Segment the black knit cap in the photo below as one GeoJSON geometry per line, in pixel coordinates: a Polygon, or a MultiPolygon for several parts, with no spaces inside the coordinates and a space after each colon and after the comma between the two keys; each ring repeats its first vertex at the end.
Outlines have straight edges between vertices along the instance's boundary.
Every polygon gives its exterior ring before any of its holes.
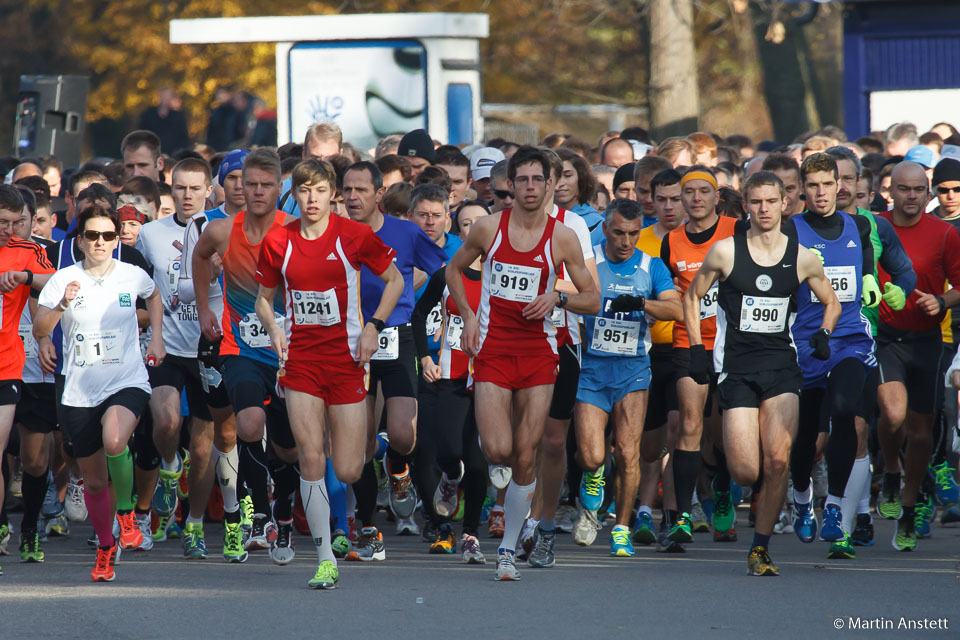
{"type": "Polygon", "coordinates": [[[635,163],[627,163],[616,170],[613,181],[613,188],[615,192],[623,182],[634,182],[634,177],[635,163]]]}
{"type": "Polygon", "coordinates": [[[419,157],[428,160],[432,165],[435,161],[435,150],[432,138],[424,129],[416,129],[405,134],[402,138],[399,144],[397,155],[409,157],[419,157]]]}
{"type": "Polygon", "coordinates": [[[950,181],[960,181],[960,161],[950,158],[943,158],[934,168],[933,173],[932,184],[935,185],[950,181]]]}

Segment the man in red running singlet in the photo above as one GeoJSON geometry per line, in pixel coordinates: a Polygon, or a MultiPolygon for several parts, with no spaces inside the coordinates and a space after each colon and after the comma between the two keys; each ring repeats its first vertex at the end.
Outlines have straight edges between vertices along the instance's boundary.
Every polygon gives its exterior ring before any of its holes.
{"type": "MultiPolygon", "coordinates": [[[[524,145],[510,160],[507,177],[516,196],[514,208],[477,221],[462,248],[456,253],[447,268],[447,285],[458,309],[464,310],[463,349],[473,360],[476,418],[485,456],[492,465],[509,465],[513,473],[505,497],[505,534],[500,547],[497,568],[497,580],[519,580],[515,562],[515,545],[536,486],[534,465],[550,403],[558,365],[556,333],[550,316],[556,306],[578,314],[596,314],[600,308],[598,289],[584,264],[582,251],[575,233],[546,214],[542,206],[550,178],[550,162],[540,150],[524,145]],[[483,259],[481,300],[478,314],[471,313],[460,274],[479,257],[483,259]],[[581,294],[564,294],[554,290],[557,273],[563,268],[581,294]]],[[[505,473],[497,484],[505,486],[505,473]]]]}

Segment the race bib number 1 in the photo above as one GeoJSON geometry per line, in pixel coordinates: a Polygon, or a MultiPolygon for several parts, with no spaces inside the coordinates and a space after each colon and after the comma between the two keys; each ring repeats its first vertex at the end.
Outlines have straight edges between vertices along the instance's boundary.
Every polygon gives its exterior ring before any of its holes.
{"type": "Polygon", "coordinates": [[[311,325],[330,326],[339,324],[341,320],[339,306],[334,288],[324,291],[307,291],[291,290],[293,305],[293,313],[295,324],[300,325],[311,325]]]}
{"type": "Polygon", "coordinates": [[[593,351],[619,355],[635,356],[638,352],[638,348],[640,328],[640,322],[603,318],[596,318],[591,346],[593,351]]]}
{"type": "Polygon", "coordinates": [[[744,332],[761,333],[777,333],[783,331],[786,325],[790,299],[769,297],[743,296],[739,329],[744,332]]]}
{"type": "Polygon", "coordinates": [[[380,332],[378,339],[379,348],[370,359],[380,361],[389,360],[395,360],[399,358],[398,335],[398,331],[397,327],[389,327],[380,332]]]}
{"type": "Polygon", "coordinates": [[[80,367],[86,367],[96,365],[119,365],[122,361],[122,331],[110,331],[87,332],[75,334],[74,360],[76,365],[80,367]]]}
{"type": "MultiPolygon", "coordinates": [[[[852,302],[856,300],[857,285],[856,280],[856,268],[853,266],[835,266],[831,267],[824,267],[824,272],[840,302],[852,302]]],[[[811,303],[821,303],[814,292],[811,290],[811,303]]]]}
{"type": "Polygon", "coordinates": [[[539,282],[541,274],[541,268],[522,266],[505,263],[493,262],[493,280],[490,286],[490,295],[501,299],[524,303],[532,302],[536,297],[539,290],[539,282]]]}

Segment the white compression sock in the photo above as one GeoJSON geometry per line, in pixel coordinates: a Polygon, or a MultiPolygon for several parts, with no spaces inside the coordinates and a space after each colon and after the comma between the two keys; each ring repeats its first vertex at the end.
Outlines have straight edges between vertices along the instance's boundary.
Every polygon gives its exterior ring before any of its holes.
{"type": "Polygon", "coordinates": [[[318,561],[331,560],[336,564],[336,560],[331,547],[330,518],[330,507],[324,479],[313,481],[307,481],[300,477],[300,491],[306,517],[318,555],[318,561]]]}
{"type": "MultiPolygon", "coordinates": [[[[869,483],[870,473],[870,468],[869,456],[855,459],[844,493],[845,497],[840,502],[843,519],[843,530],[847,533],[851,533],[855,526],[857,511],[862,497],[864,486],[864,476],[869,483]]],[[[866,493],[869,508],[869,487],[866,493]]]]}
{"type": "Polygon", "coordinates": [[[504,516],[504,536],[499,548],[515,552],[516,544],[524,524],[536,486],[536,480],[531,484],[523,486],[516,484],[512,479],[506,490],[504,516]]]}
{"type": "MultiPolygon", "coordinates": [[[[863,476],[862,480],[864,484],[863,485],[862,491],[857,511],[858,514],[870,514],[871,485],[872,483],[872,474],[870,470],[870,464],[869,453],[865,458],[866,473],[863,476]]],[[[859,458],[855,463],[859,462],[859,458]]]]}
{"type": "Polygon", "coordinates": [[[224,510],[228,513],[233,513],[239,509],[239,504],[237,495],[238,487],[238,474],[239,456],[238,449],[235,445],[230,452],[222,452],[213,446],[213,456],[216,463],[216,473],[223,498],[224,510]]]}

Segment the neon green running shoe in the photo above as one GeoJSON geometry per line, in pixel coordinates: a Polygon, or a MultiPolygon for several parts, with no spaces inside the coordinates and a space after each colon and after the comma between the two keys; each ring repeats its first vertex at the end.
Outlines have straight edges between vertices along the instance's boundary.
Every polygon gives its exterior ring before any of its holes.
{"type": "Polygon", "coordinates": [[[636,553],[631,541],[630,530],[626,527],[622,527],[618,525],[611,532],[610,544],[611,548],[610,555],[616,557],[633,557],[636,553]]]}
{"type": "Polygon", "coordinates": [[[11,532],[10,528],[8,524],[0,525],[0,555],[6,555],[8,552],[8,543],[11,537],[11,532]]]}
{"type": "Polygon", "coordinates": [[[191,559],[205,559],[207,556],[207,552],[202,524],[198,524],[188,523],[184,528],[184,556],[191,559]]]}
{"type": "Polygon", "coordinates": [[[850,534],[846,534],[844,538],[831,543],[827,556],[830,559],[854,559],[856,554],[855,549],[852,543],[850,534]]]}
{"type": "Polygon", "coordinates": [[[225,522],[223,557],[226,562],[235,563],[244,563],[248,558],[248,552],[244,549],[243,538],[243,533],[239,522],[233,523],[225,522]]]}
{"type": "Polygon", "coordinates": [[[158,515],[156,531],[151,534],[151,537],[154,543],[164,542],[168,539],[171,528],[174,523],[174,518],[169,515],[158,515]]]}
{"type": "Polygon", "coordinates": [[[689,543],[693,541],[691,526],[691,516],[685,512],[679,516],[677,521],[670,530],[667,537],[672,542],[685,543],[689,543]]]}
{"type": "Polygon", "coordinates": [[[20,555],[21,562],[43,563],[44,559],[44,553],[41,547],[39,533],[35,532],[31,534],[21,534],[20,555]]]}
{"type": "Polygon", "coordinates": [[[332,532],[331,547],[336,558],[343,558],[350,552],[352,547],[349,538],[345,532],[341,529],[337,529],[332,532]]]}
{"type": "Polygon", "coordinates": [[[338,584],[338,568],[331,560],[324,560],[319,565],[314,576],[307,584],[309,588],[318,589],[335,589],[338,584]]]}
{"type": "Polygon", "coordinates": [[[876,507],[877,512],[882,518],[892,520],[899,520],[903,513],[901,500],[899,492],[893,493],[882,489],[877,499],[876,507]]]}
{"type": "Polygon", "coordinates": [[[173,514],[176,510],[178,502],[178,490],[179,480],[184,468],[181,461],[178,471],[170,471],[160,468],[158,482],[151,503],[152,509],[159,516],[168,516],[173,514]]]}
{"type": "Polygon", "coordinates": [[[241,526],[248,529],[252,527],[255,510],[251,496],[247,495],[240,500],[241,520],[241,526]]]}
{"type": "Polygon", "coordinates": [[[892,541],[893,548],[899,551],[912,551],[916,549],[917,543],[917,534],[915,530],[915,524],[913,519],[903,517],[899,519],[892,541]]]}

